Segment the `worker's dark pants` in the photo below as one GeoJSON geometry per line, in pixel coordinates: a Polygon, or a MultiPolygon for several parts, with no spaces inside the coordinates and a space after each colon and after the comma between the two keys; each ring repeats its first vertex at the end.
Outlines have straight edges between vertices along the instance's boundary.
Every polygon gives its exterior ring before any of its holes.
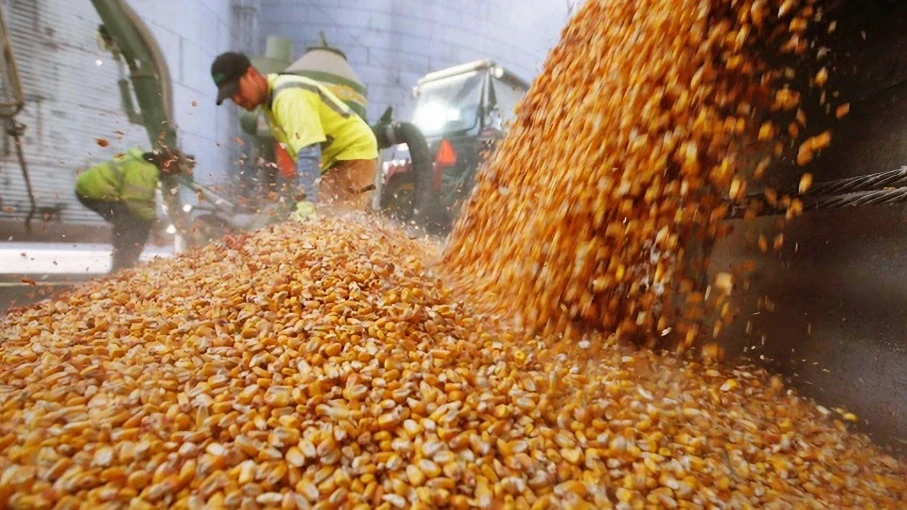
{"type": "Polygon", "coordinates": [[[86,198],[76,193],[77,198],[84,206],[98,214],[112,224],[113,230],[112,243],[113,247],[111,272],[133,267],[139,258],[150,233],[152,222],[135,217],[123,203],[86,198]]]}

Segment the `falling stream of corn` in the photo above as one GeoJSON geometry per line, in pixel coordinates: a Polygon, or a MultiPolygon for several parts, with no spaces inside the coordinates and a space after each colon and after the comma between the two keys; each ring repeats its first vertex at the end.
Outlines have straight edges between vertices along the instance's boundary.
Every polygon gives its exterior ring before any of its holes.
{"type": "MultiPolygon", "coordinates": [[[[847,428],[854,415],[827,410],[790,392],[776,379],[752,367],[734,368],[621,344],[616,337],[657,338],[671,327],[681,348],[698,336],[696,314],[669,316],[667,300],[722,310],[721,291],[710,301],[697,297],[692,245],[721,236],[722,198],[742,196],[740,141],[781,139],[771,114],[800,118],[796,96],[762,60],[767,46],[796,56],[808,50],[808,28],[821,19],[819,1],[589,0],[572,20],[519,110],[513,132],[482,174],[466,215],[445,248],[411,240],[384,221],[356,214],[304,225],[286,224],[223,240],[202,249],[81,286],[69,293],[8,314],[0,325],[0,508],[622,508],[895,508],[907,505],[907,467],[847,428]]],[[[829,141],[809,137],[800,148],[804,162],[829,141]]],[[[714,286],[726,290],[732,286],[727,274],[714,286]]]]}

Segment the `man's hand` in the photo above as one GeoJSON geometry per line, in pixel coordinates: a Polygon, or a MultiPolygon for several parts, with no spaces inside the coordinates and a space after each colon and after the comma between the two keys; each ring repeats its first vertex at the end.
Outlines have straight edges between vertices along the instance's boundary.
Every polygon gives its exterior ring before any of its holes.
{"type": "Polygon", "coordinates": [[[307,201],[301,201],[296,203],[295,210],[290,214],[290,219],[297,222],[304,222],[316,219],[318,218],[317,212],[314,203],[307,201]]]}

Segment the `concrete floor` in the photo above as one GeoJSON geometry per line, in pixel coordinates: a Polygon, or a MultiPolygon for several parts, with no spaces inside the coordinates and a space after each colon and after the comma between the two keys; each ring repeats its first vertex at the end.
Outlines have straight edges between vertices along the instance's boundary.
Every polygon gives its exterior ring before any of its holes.
{"type": "MultiPolygon", "coordinates": [[[[52,296],[56,293],[64,291],[79,283],[104,275],[110,270],[110,245],[77,243],[39,243],[7,242],[0,244],[0,315],[5,314],[10,307],[24,306],[52,296]]],[[[157,256],[168,257],[173,255],[173,249],[153,247],[145,250],[139,261],[148,261],[157,256]]]]}
{"type": "Polygon", "coordinates": [[[66,291],[78,283],[89,279],[82,275],[62,275],[52,281],[43,281],[37,280],[38,285],[32,285],[24,284],[17,280],[11,281],[7,278],[0,280],[0,317],[11,308],[25,306],[53,296],[58,293],[66,291]]]}

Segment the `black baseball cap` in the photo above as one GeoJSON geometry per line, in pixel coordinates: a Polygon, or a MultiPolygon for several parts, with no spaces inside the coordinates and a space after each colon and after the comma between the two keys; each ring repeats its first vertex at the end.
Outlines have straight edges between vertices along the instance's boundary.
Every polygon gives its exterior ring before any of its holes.
{"type": "Polygon", "coordinates": [[[218,88],[217,105],[221,105],[224,100],[233,96],[237,90],[239,78],[243,76],[251,65],[251,62],[245,54],[236,52],[226,52],[219,55],[212,64],[211,69],[211,74],[215,84],[218,88]]]}

